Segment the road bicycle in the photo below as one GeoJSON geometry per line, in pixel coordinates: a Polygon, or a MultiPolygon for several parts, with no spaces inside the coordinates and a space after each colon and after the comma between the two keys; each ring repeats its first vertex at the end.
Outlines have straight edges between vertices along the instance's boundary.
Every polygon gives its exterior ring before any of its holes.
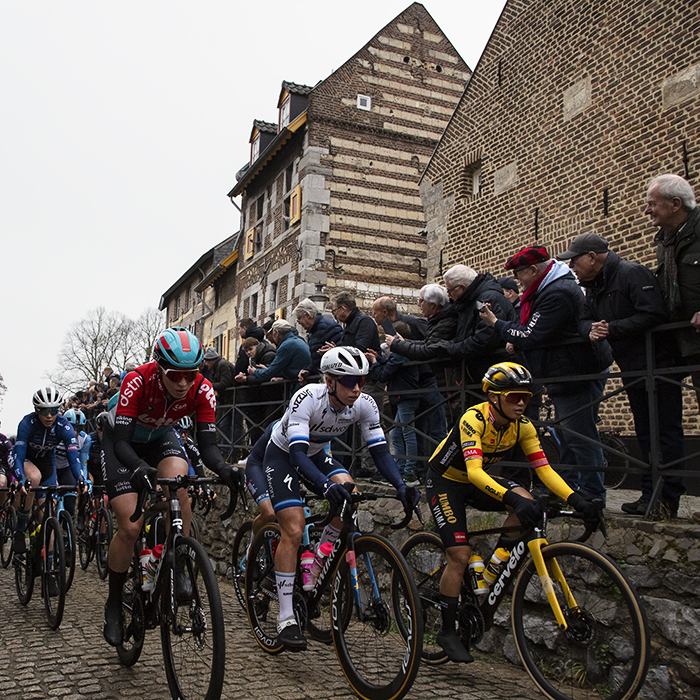
{"type": "Polygon", "coordinates": [[[76,496],[76,488],[74,485],[71,492],[57,494],[56,511],[59,524],[62,532],[65,556],[64,555],[66,570],[66,593],[70,590],[74,577],[76,562],[76,537],[73,519],[69,512],[65,509],[65,505],[64,501],[66,496],[76,496]]]}
{"type": "MultiPolygon", "coordinates": [[[[61,526],[56,516],[56,496],[75,490],[75,486],[43,485],[38,488],[36,496],[45,495],[43,503],[34,507],[29,519],[25,534],[25,552],[21,553],[13,552],[13,564],[15,572],[15,583],[19,601],[23,605],[27,605],[32,597],[36,575],[41,577],[41,594],[44,599],[47,620],[51,629],[58,629],[62,620],[67,589],[66,575],[65,548],[61,526]]],[[[26,497],[23,493],[20,508],[24,509],[26,497]]],[[[26,482],[26,487],[31,489],[31,484],[26,482]]]]}
{"type": "MultiPolygon", "coordinates": [[[[146,630],[160,627],[162,649],[167,679],[172,697],[177,700],[201,699],[218,700],[222,693],[225,663],[224,619],[218,584],[209,558],[201,544],[183,533],[181,508],[177,493],[178,489],[199,484],[223,483],[217,479],[188,476],[179,476],[174,478],[157,478],[157,485],[169,491],[164,502],[156,502],[144,512],[148,491],[141,491],[135,513],[130,517],[134,523],[144,514],[144,522],[164,509],[168,517],[169,529],[160,558],[157,562],[150,592],[143,589],[144,576],[139,557],[148,540],[143,526],[136,544],[133,559],[122,593],[122,608],[124,619],[124,641],[117,649],[121,664],[131,666],[137,662],[141,654],[146,630]]],[[[232,492],[228,508],[220,519],[231,517],[237,498],[232,492]]]]}
{"type": "MultiPolygon", "coordinates": [[[[633,700],[643,685],[649,664],[650,640],[646,615],[638,594],[612,559],[583,543],[592,533],[588,530],[577,540],[550,544],[545,540],[548,518],[577,515],[551,504],[544,512],[540,525],[516,538],[502,538],[511,555],[486,595],[476,595],[472,589],[468,568],[462,586],[458,618],[459,632],[464,643],[474,647],[492,627],[501,604],[510,597],[510,618],[516,646],[523,664],[536,686],[549,698],[556,700],[633,700]]],[[[448,658],[435,639],[442,625],[439,604],[439,585],[446,559],[442,541],[435,532],[421,532],[409,538],[401,549],[411,570],[420,594],[425,626],[423,660],[430,664],[444,663],[448,658]]],[[[513,532],[512,528],[492,528],[468,533],[468,541],[483,536],[513,532]]]]}
{"type": "MultiPolygon", "coordinates": [[[[342,523],[341,533],[327,558],[312,591],[303,591],[301,573],[298,563],[293,600],[295,613],[300,627],[314,639],[327,644],[333,643],[342,670],[353,691],[363,698],[374,700],[399,700],[410,690],[419,668],[423,635],[423,621],[417,589],[403,556],[389,541],[377,535],[359,532],[356,504],[392,496],[352,493],[352,504],[344,504],[339,513],[342,523]],[[322,620],[327,609],[329,626],[322,620]]],[[[246,609],[251,629],[259,646],[267,653],[276,654],[285,649],[278,640],[276,624],[279,611],[274,564],[274,555],[281,536],[279,524],[271,523],[262,528],[251,545],[245,577],[246,609]]],[[[413,516],[410,508],[404,520],[395,527],[404,527],[413,516]]]]}
{"type": "Polygon", "coordinates": [[[111,511],[107,505],[107,499],[104,492],[105,486],[94,486],[91,495],[83,499],[79,506],[79,522],[81,526],[77,535],[78,551],[80,565],[83,570],[87,570],[90,562],[94,558],[99,577],[104,581],[108,574],[107,560],[109,548],[113,535],[113,517],[111,511]]]}
{"type": "Polygon", "coordinates": [[[12,552],[13,534],[15,529],[17,516],[13,505],[17,486],[16,482],[12,481],[8,487],[0,488],[0,493],[6,493],[0,513],[0,561],[3,568],[7,568],[12,560],[12,552]]]}

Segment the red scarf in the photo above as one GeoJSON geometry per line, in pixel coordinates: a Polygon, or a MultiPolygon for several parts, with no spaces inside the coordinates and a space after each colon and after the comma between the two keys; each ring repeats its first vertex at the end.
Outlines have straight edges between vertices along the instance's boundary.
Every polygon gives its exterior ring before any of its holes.
{"type": "Polygon", "coordinates": [[[521,297],[521,305],[520,303],[521,312],[520,321],[521,325],[527,325],[531,312],[534,300],[533,298],[544,278],[554,265],[554,260],[552,260],[544,272],[529,288],[525,290],[521,297]]]}

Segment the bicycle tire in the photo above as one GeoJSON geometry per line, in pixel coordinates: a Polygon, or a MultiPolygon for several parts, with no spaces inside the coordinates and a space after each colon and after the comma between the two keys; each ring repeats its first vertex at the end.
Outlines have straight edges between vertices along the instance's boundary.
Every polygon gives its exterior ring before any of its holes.
{"type": "Polygon", "coordinates": [[[442,664],[448,661],[447,653],[437,644],[436,637],[442,626],[442,617],[440,605],[440,580],[446,564],[446,556],[444,546],[439,536],[432,532],[419,532],[408,538],[400,550],[406,561],[417,588],[420,597],[424,628],[422,654],[423,662],[434,665],[442,664]]]}
{"type": "Polygon", "coordinates": [[[539,435],[540,444],[550,465],[557,466],[560,462],[559,444],[556,438],[552,435],[548,433],[544,433],[539,435]]]}
{"type": "Polygon", "coordinates": [[[354,589],[344,584],[350,577],[350,557],[341,558],[334,577],[331,599],[333,641],[338,659],[346,679],[355,693],[369,700],[400,700],[411,689],[420,665],[423,634],[423,620],[418,592],[405,560],[398,550],[384,538],[374,535],[360,535],[354,540],[357,577],[355,584],[360,596],[361,618],[348,596],[354,596],[354,589]],[[338,617],[352,604],[353,614],[347,623],[338,617]],[[396,621],[402,616],[401,627],[396,621]]]}
{"type": "Polygon", "coordinates": [[[161,641],[166,674],[172,697],[184,700],[199,698],[206,700],[219,700],[222,694],[225,666],[225,639],[223,611],[218,584],[211,562],[202,545],[192,537],[176,537],[174,548],[166,556],[161,573],[166,584],[160,598],[161,608],[161,641]],[[185,601],[177,603],[182,591],[179,583],[182,572],[189,579],[192,595],[185,601]]]}
{"type": "MultiPolygon", "coordinates": [[[[612,490],[621,488],[626,479],[630,464],[628,459],[608,452],[604,448],[603,452],[606,469],[604,473],[604,485],[606,489],[612,490]],[[607,467],[613,467],[616,471],[608,471],[607,467]]],[[[609,447],[625,454],[628,454],[628,450],[624,442],[615,435],[603,432],[600,436],[602,447],[609,447]]]]}
{"type": "Polygon", "coordinates": [[[279,611],[279,605],[274,564],[274,555],[281,536],[279,524],[271,523],[262,528],[255,537],[249,551],[245,575],[246,612],[251,629],[258,644],[268,654],[278,654],[284,650],[284,646],[277,641],[278,634],[276,624],[279,611]]]}
{"type": "Polygon", "coordinates": [[[97,516],[95,538],[95,559],[97,569],[100,579],[106,580],[108,572],[108,555],[109,547],[113,534],[113,524],[112,513],[107,509],[101,506],[97,516]],[[102,533],[102,524],[104,521],[104,533],[102,533]]]}
{"type": "Polygon", "coordinates": [[[122,607],[124,636],[122,644],[116,648],[121,664],[127,667],[133,666],[139,659],[142,651],[145,637],[145,620],[143,606],[143,600],[140,585],[141,569],[139,560],[135,556],[131,568],[122,590],[122,607]]]}
{"type": "Polygon", "coordinates": [[[78,556],[81,568],[86,571],[93,556],[93,537],[96,520],[96,516],[91,511],[85,515],[85,528],[77,534],[78,552],[78,556]]]}
{"type": "Polygon", "coordinates": [[[194,539],[201,542],[200,531],[199,524],[193,512],[191,518],[190,532],[189,535],[194,539]]]}
{"type": "MultiPolygon", "coordinates": [[[[35,573],[35,557],[32,556],[31,547],[31,538],[27,538],[25,531],[25,543],[30,540],[29,544],[26,548],[24,553],[20,554],[13,553],[13,563],[15,574],[15,584],[18,597],[20,604],[26,606],[31,599],[34,587],[35,573]]],[[[34,523],[31,523],[31,527],[35,527],[34,523]]]]}
{"type": "Polygon", "coordinates": [[[12,559],[12,548],[14,531],[16,526],[16,512],[14,506],[8,506],[3,515],[1,528],[2,526],[1,547],[0,552],[2,567],[7,569],[12,559]]]}
{"type": "Polygon", "coordinates": [[[57,629],[61,623],[65,606],[66,588],[66,578],[65,545],[63,541],[62,529],[57,518],[52,517],[47,520],[42,527],[42,574],[41,579],[45,610],[48,623],[51,629],[57,629]],[[58,592],[56,596],[50,596],[51,582],[55,585],[58,592]]]}
{"type": "Polygon", "coordinates": [[[75,531],[72,518],[69,512],[64,510],[59,513],[58,521],[62,531],[65,553],[64,557],[66,568],[66,595],[71,588],[74,576],[76,564],[76,540],[75,531]]]}
{"type": "Polygon", "coordinates": [[[538,688],[551,700],[632,700],[643,685],[649,662],[650,644],[646,616],[636,592],[612,560],[603,554],[582,543],[565,542],[543,546],[542,553],[558,600],[568,624],[567,630],[560,630],[531,559],[521,571],[516,581],[512,599],[511,616],[516,645],[524,666],[538,688]],[[577,607],[568,607],[552,563],[556,560],[572,593],[577,607]]]}
{"type": "Polygon", "coordinates": [[[252,530],[252,520],[246,520],[241,525],[237,531],[233,541],[231,562],[232,570],[232,580],[237,599],[244,611],[246,609],[245,582],[245,573],[248,545],[250,542],[250,534],[252,530]]]}

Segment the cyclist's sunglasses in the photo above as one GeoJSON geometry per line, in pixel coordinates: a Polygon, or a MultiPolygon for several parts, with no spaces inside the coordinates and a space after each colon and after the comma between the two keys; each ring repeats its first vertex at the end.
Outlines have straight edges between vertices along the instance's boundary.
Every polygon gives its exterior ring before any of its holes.
{"type": "Polygon", "coordinates": [[[37,408],[36,410],[39,415],[46,417],[52,416],[56,416],[59,412],[59,407],[53,407],[51,408],[37,408]]]}
{"type": "Polygon", "coordinates": [[[345,387],[349,389],[353,389],[357,384],[361,390],[364,386],[366,381],[366,376],[355,376],[346,375],[336,378],[339,383],[345,387]]]}
{"type": "Polygon", "coordinates": [[[167,376],[169,380],[175,383],[180,383],[183,379],[189,383],[194,382],[199,372],[197,369],[189,370],[183,370],[175,368],[169,369],[161,367],[163,373],[167,376]]]}
{"type": "Polygon", "coordinates": [[[513,391],[511,392],[506,392],[502,394],[506,402],[510,404],[516,405],[522,402],[526,405],[528,405],[532,398],[532,392],[517,392],[513,391]]]}

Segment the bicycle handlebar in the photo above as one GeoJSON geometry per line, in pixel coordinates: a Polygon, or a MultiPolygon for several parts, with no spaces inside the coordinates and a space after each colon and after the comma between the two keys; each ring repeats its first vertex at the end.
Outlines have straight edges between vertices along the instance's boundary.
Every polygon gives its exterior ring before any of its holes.
{"type": "MultiPolygon", "coordinates": [[[[375,501],[384,498],[399,500],[399,496],[395,494],[351,492],[355,485],[353,482],[344,482],[343,487],[351,493],[351,498],[353,505],[365,501],[375,501]]],[[[411,520],[415,511],[420,523],[424,522],[417,504],[415,506],[411,505],[404,509],[405,514],[403,519],[399,522],[390,524],[390,528],[398,530],[404,528],[411,520]]],[[[407,487],[406,494],[408,504],[413,503],[417,489],[414,487],[407,487]]],[[[342,518],[344,506],[342,506],[340,513],[342,518]]]]}

